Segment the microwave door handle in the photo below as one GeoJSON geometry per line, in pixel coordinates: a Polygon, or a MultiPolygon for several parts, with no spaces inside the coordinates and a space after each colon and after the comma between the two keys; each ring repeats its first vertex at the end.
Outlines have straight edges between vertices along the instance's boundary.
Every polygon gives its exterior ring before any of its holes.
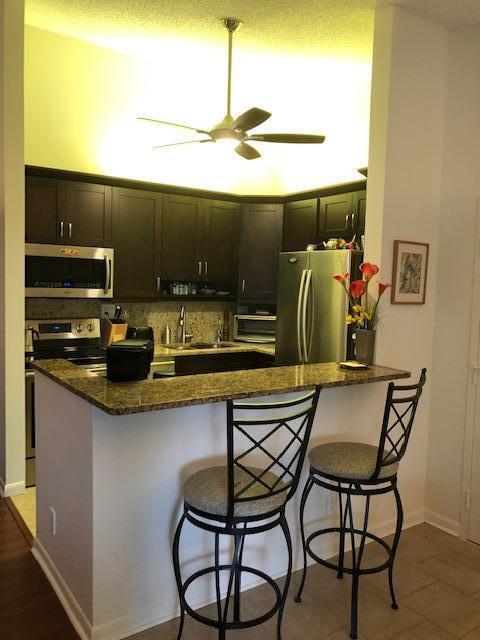
{"type": "Polygon", "coordinates": [[[107,255],[104,256],[105,266],[105,274],[104,293],[107,294],[110,288],[110,261],[107,255]]]}
{"type": "Polygon", "coordinates": [[[304,358],[305,363],[308,363],[307,336],[307,309],[310,292],[311,281],[312,275],[312,270],[308,270],[306,278],[302,306],[301,318],[302,326],[302,343],[304,358]]]}
{"type": "Polygon", "coordinates": [[[301,330],[302,328],[302,312],[303,294],[305,282],[307,271],[303,270],[300,282],[298,294],[297,305],[297,351],[298,357],[301,363],[303,363],[302,338],[301,330]]]}

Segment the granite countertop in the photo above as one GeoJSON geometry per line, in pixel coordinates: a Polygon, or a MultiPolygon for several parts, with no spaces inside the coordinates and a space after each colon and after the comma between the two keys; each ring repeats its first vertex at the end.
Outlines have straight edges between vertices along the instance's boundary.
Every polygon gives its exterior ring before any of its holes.
{"type": "Polygon", "coordinates": [[[156,358],[171,358],[184,356],[201,355],[210,355],[219,353],[251,352],[253,351],[273,355],[275,354],[275,344],[246,343],[234,342],[222,342],[219,347],[197,349],[188,347],[189,342],[186,349],[181,349],[173,348],[161,343],[155,343],[154,354],[156,358]]]}
{"type": "Polygon", "coordinates": [[[194,375],[162,379],[115,383],[98,376],[65,360],[40,360],[32,363],[33,368],[110,415],[121,415],[225,401],[230,398],[235,399],[279,394],[307,389],[319,384],[323,388],[357,385],[410,377],[410,372],[377,366],[365,370],[351,371],[342,369],[335,363],[312,364],[194,375]]]}

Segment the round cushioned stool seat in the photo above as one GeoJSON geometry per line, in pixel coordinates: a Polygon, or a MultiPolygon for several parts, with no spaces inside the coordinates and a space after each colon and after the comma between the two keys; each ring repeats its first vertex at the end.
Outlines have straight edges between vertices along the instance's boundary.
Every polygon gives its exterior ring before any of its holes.
{"type": "MultiPolygon", "coordinates": [[[[317,473],[349,480],[370,480],[375,472],[378,452],[378,448],[368,444],[348,442],[335,442],[322,444],[315,447],[309,452],[310,467],[317,473]]],[[[396,462],[382,468],[379,474],[379,479],[389,478],[397,473],[399,464],[396,462]]]]}
{"type": "MultiPolygon", "coordinates": [[[[218,466],[201,470],[189,477],[184,486],[184,501],[193,508],[214,516],[226,516],[228,504],[227,473],[227,466],[218,466]]],[[[234,517],[245,517],[260,516],[276,510],[282,507],[286,500],[287,490],[270,497],[261,497],[267,492],[267,488],[257,480],[241,497],[249,497],[259,496],[257,500],[251,500],[235,503],[234,517]]],[[[253,481],[252,476],[239,468],[235,468],[234,494],[253,481]]],[[[268,472],[261,478],[269,487],[273,486],[278,479],[272,472],[268,472]]],[[[251,472],[258,476],[262,470],[250,467],[251,472]]],[[[275,489],[279,489],[284,485],[280,482],[275,489]]]]}

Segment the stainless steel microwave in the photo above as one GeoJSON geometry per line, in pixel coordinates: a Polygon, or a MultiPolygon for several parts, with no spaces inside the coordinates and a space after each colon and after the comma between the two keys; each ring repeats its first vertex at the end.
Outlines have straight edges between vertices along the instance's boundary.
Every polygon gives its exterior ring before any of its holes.
{"type": "Polygon", "coordinates": [[[113,279],[114,253],[113,249],[26,243],[25,248],[25,297],[92,298],[113,298],[113,279]]]}
{"type": "Polygon", "coordinates": [[[275,338],[276,316],[248,315],[234,315],[234,326],[233,337],[235,341],[255,343],[275,343],[275,338]]]}

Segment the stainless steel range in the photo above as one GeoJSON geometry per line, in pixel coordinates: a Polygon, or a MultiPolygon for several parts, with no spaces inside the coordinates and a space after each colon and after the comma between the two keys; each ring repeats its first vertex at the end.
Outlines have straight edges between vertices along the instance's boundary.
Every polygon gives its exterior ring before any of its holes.
{"type": "Polygon", "coordinates": [[[100,318],[79,318],[75,319],[43,319],[27,320],[25,324],[25,369],[26,391],[26,487],[35,485],[35,423],[34,400],[34,372],[30,367],[30,363],[34,360],[58,358],[67,359],[78,365],[93,366],[103,365],[106,361],[106,354],[105,349],[101,347],[100,318]]]}

